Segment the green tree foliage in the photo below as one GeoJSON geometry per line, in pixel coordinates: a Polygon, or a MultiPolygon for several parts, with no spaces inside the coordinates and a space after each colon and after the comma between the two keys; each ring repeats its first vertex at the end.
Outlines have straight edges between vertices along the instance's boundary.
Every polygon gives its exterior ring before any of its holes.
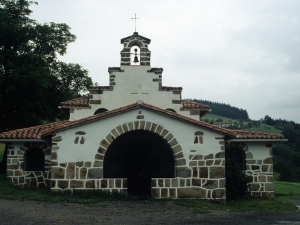
{"type": "Polygon", "coordinates": [[[300,181],[300,163],[299,165],[300,159],[300,124],[290,121],[279,119],[273,119],[268,115],[264,117],[264,122],[268,124],[268,125],[272,125],[276,128],[282,130],[282,135],[283,133],[285,139],[289,139],[286,143],[280,144],[273,144],[274,164],[274,170],[280,174],[280,180],[285,181],[300,181]]]}
{"type": "Polygon", "coordinates": [[[263,122],[269,125],[274,126],[275,126],[275,128],[279,129],[283,129],[286,124],[291,123],[293,125],[294,129],[300,131],[300,124],[298,123],[293,122],[295,121],[291,121],[283,119],[274,119],[267,115],[266,115],[263,120],[263,122]],[[282,128],[279,128],[280,127],[282,128]]]}
{"type": "Polygon", "coordinates": [[[61,62],[57,59],[57,54],[64,55],[66,52],[68,43],[74,42],[76,37],[70,33],[70,28],[65,24],[48,23],[40,24],[34,20],[29,18],[32,11],[29,9],[31,2],[24,0],[10,1],[12,0],[0,0],[0,107],[0,131],[8,130],[40,124],[44,121],[53,121],[60,116],[58,106],[60,102],[77,96],[81,93],[87,90],[87,88],[92,82],[87,71],[77,64],[68,64],[61,62]]]}
{"type": "Polygon", "coordinates": [[[221,116],[228,117],[234,119],[242,119],[244,120],[249,119],[248,114],[248,113],[246,110],[237,108],[227,104],[215,102],[213,102],[205,100],[194,99],[190,99],[191,101],[203,104],[209,105],[209,106],[212,111],[212,113],[221,116]]]}

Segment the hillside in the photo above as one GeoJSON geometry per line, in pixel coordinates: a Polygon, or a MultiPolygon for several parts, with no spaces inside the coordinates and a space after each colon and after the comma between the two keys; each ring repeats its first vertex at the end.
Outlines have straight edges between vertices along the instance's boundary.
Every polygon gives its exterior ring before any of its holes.
{"type": "MultiPolygon", "coordinates": [[[[299,182],[300,180],[300,124],[284,119],[274,119],[267,115],[262,120],[258,121],[253,120],[249,119],[238,119],[231,117],[231,118],[216,114],[210,113],[201,118],[201,120],[212,124],[215,122],[232,122],[236,124],[231,129],[238,129],[261,132],[272,133],[279,133],[283,134],[285,139],[288,139],[288,141],[283,143],[273,143],[274,169],[274,179],[284,181],[295,182],[299,182]]],[[[226,105],[227,109],[232,106],[226,105]]],[[[223,105],[218,103],[220,107],[223,105]]]]}
{"type": "Polygon", "coordinates": [[[213,120],[214,122],[218,120],[219,122],[221,118],[222,120],[222,122],[231,122],[235,123],[240,126],[233,129],[240,129],[244,130],[261,132],[272,133],[277,133],[279,134],[283,131],[279,129],[274,128],[276,127],[260,122],[259,125],[255,126],[249,127],[249,123],[254,123],[250,121],[252,120],[243,121],[241,126],[241,120],[232,119],[227,117],[217,115],[209,113],[210,114],[207,114],[203,117],[200,119],[205,122],[209,122],[213,120]]]}
{"type": "Polygon", "coordinates": [[[234,119],[240,119],[244,120],[249,119],[247,110],[229,105],[229,104],[214,102],[206,100],[193,99],[189,99],[189,100],[194,102],[203,104],[208,105],[212,111],[212,113],[218,115],[234,119]]]}

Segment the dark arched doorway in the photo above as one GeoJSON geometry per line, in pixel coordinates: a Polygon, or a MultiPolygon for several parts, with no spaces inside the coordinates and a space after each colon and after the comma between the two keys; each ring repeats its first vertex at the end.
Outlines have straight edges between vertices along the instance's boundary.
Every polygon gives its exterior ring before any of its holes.
{"type": "Polygon", "coordinates": [[[248,180],[247,176],[244,172],[246,169],[246,157],[245,152],[241,147],[233,146],[226,146],[225,155],[225,159],[226,181],[226,196],[227,200],[233,200],[241,197],[245,197],[247,193],[247,186],[248,180]]]}
{"type": "Polygon", "coordinates": [[[136,131],[131,131],[124,134],[115,139],[108,149],[104,159],[104,178],[128,178],[128,194],[133,195],[146,195],[151,196],[151,178],[174,178],[175,172],[173,151],[165,140],[156,134],[148,131],[140,130],[136,131]]]}

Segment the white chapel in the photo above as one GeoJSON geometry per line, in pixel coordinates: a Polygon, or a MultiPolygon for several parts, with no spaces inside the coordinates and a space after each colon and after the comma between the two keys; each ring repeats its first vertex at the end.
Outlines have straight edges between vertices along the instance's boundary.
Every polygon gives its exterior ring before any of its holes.
{"type": "Polygon", "coordinates": [[[250,196],[273,198],[273,175],[272,142],[284,141],[283,135],[227,129],[203,122],[199,119],[209,112],[209,106],[181,99],[182,87],[162,86],[162,68],[151,67],[151,54],[149,47],[151,40],[134,32],[133,35],[121,39],[122,48],[119,67],[108,67],[109,86],[90,86],[88,95],[61,103],[60,108],[68,112],[69,120],[62,121],[0,133],[0,142],[5,143],[8,151],[7,160],[7,178],[12,182],[25,188],[35,188],[46,186],[53,191],[100,189],[106,191],[134,195],[147,195],[158,198],[195,198],[226,201],[226,179],[225,172],[226,156],[225,145],[237,150],[241,162],[244,166],[244,171],[249,178],[248,189],[250,196]]]}

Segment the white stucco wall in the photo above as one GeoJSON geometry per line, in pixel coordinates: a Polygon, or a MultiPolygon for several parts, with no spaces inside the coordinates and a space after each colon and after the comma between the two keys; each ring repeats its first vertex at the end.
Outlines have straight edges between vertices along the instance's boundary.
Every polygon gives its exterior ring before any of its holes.
{"type": "Polygon", "coordinates": [[[146,109],[134,109],[134,110],[91,123],[83,125],[63,131],[57,133],[56,136],[61,136],[63,140],[57,143],[59,149],[57,152],[58,163],[81,161],[93,161],[100,145],[100,141],[105,138],[111,131],[113,129],[120,125],[131,122],[137,121],[137,115],[143,115],[146,122],[151,122],[160,125],[171,133],[181,146],[185,158],[189,163],[190,150],[196,150],[191,154],[203,154],[201,155],[214,154],[220,151],[220,145],[219,143],[220,139],[216,140],[216,137],[221,138],[224,136],[222,135],[200,127],[162,115],[146,109]],[[195,135],[193,134],[198,131],[202,131],[204,133],[203,138],[203,144],[194,144],[195,135]],[[75,144],[74,141],[77,136],[80,138],[84,136],[85,142],[84,144],[75,144]],[[85,135],[74,135],[78,131],[83,131],[87,133],[85,135]],[[141,112],[141,114],[137,113],[141,112]]]}
{"type": "Polygon", "coordinates": [[[115,84],[113,87],[113,91],[104,91],[103,94],[93,94],[93,100],[101,100],[101,104],[90,104],[92,109],[75,109],[70,115],[70,120],[75,120],[87,117],[93,115],[96,110],[100,108],[106,108],[107,110],[111,110],[134,103],[138,100],[142,100],[146,103],[156,106],[162,109],[172,109],[180,114],[194,119],[199,120],[199,115],[190,115],[190,111],[180,111],[182,104],[173,104],[171,100],[181,100],[181,94],[173,94],[173,91],[159,91],[159,82],[152,81],[155,79],[161,79],[158,74],[151,72],[146,72],[152,68],[149,66],[122,66],[121,68],[125,72],[110,72],[110,75],[115,75],[114,80],[115,84]]]}
{"type": "Polygon", "coordinates": [[[270,142],[247,142],[249,152],[251,152],[253,156],[253,159],[264,159],[268,157],[270,157],[270,147],[266,147],[266,144],[270,142]]]}

